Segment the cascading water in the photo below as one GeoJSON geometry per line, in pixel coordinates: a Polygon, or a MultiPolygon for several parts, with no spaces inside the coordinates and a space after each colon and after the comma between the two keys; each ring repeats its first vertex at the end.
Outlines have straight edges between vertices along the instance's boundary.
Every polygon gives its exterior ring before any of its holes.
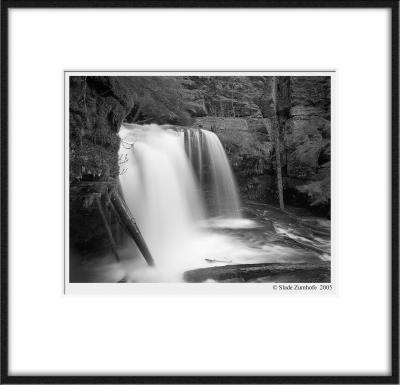
{"type": "MultiPolygon", "coordinates": [[[[186,129],[182,131],[165,128],[154,124],[142,126],[131,124],[123,124],[120,130],[121,144],[119,153],[121,165],[120,183],[125,200],[137,223],[155,261],[159,276],[149,278],[150,281],[175,280],[187,269],[206,265],[209,259],[223,262],[240,251],[239,243],[223,235],[210,232],[204,224],[208,223],[205,217],[202,186],[208,186],[214,206],[213,214],[226,218],[240,218],[239,200],[235,182],[226,155],[216,134],[203,130],[186,129]]],[[[140,274],[140,280],[143,280],[143,270],[140,274]]]]}
{"type": "Polygon", "coordinates": [[[139,126],[126,124],[121,127],[120,134],[122,140],[119,154],[121,159],[125,159],[123,166],[124,171],[120,177],[120,183],[126,201],[158,265],[170,263],[169,254],[178,253],[179,246],[183,239],[191,237],[197,230],[196,224],[204,218],[204,211],[200,194],[192,170],[185,153],[180,134],[173,130],[166,130],[156,125],[139,126]]]}
{"type": "Polygon", "coordinates": [[[212,132],[206,130],[192,129],[188,129],[184,131],[185,143],[185,148],[189,159],[198,178],[200,185],[206,196],[211,216],[230,218],[241,218],[238,190],[228,159],[221,143],[217,135],[212,132]]]}
{"type": "Polygon", "coordinates": [[[200,130],[204,139],[208,165],[211,176],[211,196],[214,203],[215,213],[218,216],[233,218],[240,218],[240,204],[237,186],[227,157],[219,138],[212,132],[204,130],[200,130]]]}
{"type": "Polygon", "coordinates": [[[185,129],[183,132],[185,149],[190,162],[191,162],[194,171],[198,179],[199,185],[202,186],[203,172],[203,150],[201,142],[201,130],[185,129]]]}

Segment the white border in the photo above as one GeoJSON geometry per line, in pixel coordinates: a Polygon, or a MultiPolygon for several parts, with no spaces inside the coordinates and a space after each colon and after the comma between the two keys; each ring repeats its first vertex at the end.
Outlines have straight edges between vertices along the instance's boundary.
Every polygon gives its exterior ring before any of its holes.
{"type": "MultiPolygon", "coordinates": [[[[314,71],[65,71],[64,75],[65,105],[65,137],[65,176],[64,180],[65,210],[64,215],[65,219],[64,262],[64,294],[225,294],[231,294],[235,295],[242,294],[252,295],[256,294],[291,295],[297,295],[301,296],[308,295],[337,295],[337,283],[336,278],[337,264],[335,251],[336,229],[336,202],[333,187],[336,183],[335,152],[336,135],[335,122],[336,107],[335,103],[336,73],[332,70],[319,71],[314,71]],[[307,286],[315,286],[316,290],[285,290],[273,289],[278,285],[273,282],[269,283],[189,283],[183,282],[173,283],[69,283],[69,142],[69,76],[329,76],[331,80],[331,262],[331,278],[332,290],[320,290],[328,283],[308,283],[307,286]]],[[[298,286],[306,286],[301,282],[298,286]]]]}

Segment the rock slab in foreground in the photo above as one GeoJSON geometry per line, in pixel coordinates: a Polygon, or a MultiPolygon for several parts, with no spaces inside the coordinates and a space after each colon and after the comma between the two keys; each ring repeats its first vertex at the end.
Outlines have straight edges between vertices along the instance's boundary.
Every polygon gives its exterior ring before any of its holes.
{"type": "Polygon", "coordinates": [[[200,283],[209,280],[220,282],[274,282],[297,283],[327,283],[331,281],[331,275],[330,262],[321,261],[320,263],[273,263],[247,264],[220,266],[192,270],[184,272],[184,281],[192,283],[200,283]]]}

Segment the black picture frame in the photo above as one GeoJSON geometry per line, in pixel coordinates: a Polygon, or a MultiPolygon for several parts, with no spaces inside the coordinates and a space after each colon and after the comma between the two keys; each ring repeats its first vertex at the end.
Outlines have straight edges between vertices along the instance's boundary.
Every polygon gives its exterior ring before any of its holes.
{"type": "Polygon", "coordinates": [[[355,1],[337,0],[294,0],[290,1],[260,0],[188,0],[184,2],[176,0],[18,0],[3,0],[1,4],[1,334],[1,383],[6,384],[152,384],[212,384],[216,383],[227,384],[348,384],[399,384],[399,107],[399,1],[359,0],[355,1]],[[297,376],[150,376],[18,376],[9,375],[9,345],[8,338],[9,326],[8,313],[9,303],[8,280],[8,220],[8,169],[9,165],[8,160],[8,78],[9,74],[8,61],[8,12],[9,8],[213,8],[386,8],[391,10],[391,79],[392,83],[391,94],[391,205],[392,209],[391,260],[391,374],[387,376],[339,375],[297,376]]]}

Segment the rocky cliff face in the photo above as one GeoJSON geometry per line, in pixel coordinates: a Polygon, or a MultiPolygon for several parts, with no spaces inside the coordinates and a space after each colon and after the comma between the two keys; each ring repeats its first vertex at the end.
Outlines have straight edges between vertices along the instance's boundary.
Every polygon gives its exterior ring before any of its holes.
{"type": "MultiPolygon", "coordinates": [[[[119,140],[117,133],[122,121],[132,109],[134,104],[131,94],[125,85],[116,78],[108,77],[70,77],[70,94],[69,127],[70,139],[69,143],[70,169],[70,243],[72,248],[76,248],[84,255],[86,251],[95,251],[107,245],[107,237],[96,202],[96,198],[103,199],[109,189],[115,188],[119,169],[118,160],[119,140]]],[[[111,221],[111,225],[116,224],[111,221]]]]}
{"type": "Polygon", "coordinates": [[[286,169],[288,189],[292,188],[305,195],[307,202],[327,215],[330,215],[330,169],[331,147],[331,86],[329,77],[304,77],[290,77],[290,110],[289,117],[284,128],[286,143],[286,169]]]}
{"type": "Polygon", "coordinates": [[[287,161],[287,172],[288,176],[308,179],[314,179],[320,171],[320,167],[330,160],[330,87],[329,80],[325,77],[294,77],[290,79],[290,110],[289,117],[284,128],[288,156],[287,161]]]}
{"type": "MultiPolygon", "coordinates": [[[[324,215],[329,215],[330,201],[330,77],[318,77],[300,76],[298,77],[284,77],[279,80],[278,97],[278,112],[281,128],[281,157],[283,170],[285,199],[290,204],[304,206],[312,206],[324,215]]],[[[202,116],[197,118],[195,126],[216,132],[225,148],[238,181],[243,195],[250,198],[274,203],[276,199],[276,183],[274,179],[275,156],[271,135],[271,121],[268,117],[271,112],[268,107],[271,94],[267,89],[263,97],[264,111],[253,109],[252,115],[248,115],[249,107],[241,117],[239,109],[235,109],[235,117],[202,116]]]]}
{"type": "Polygon", "coordinates": [[[70,109],[69,113],[70,125],[70,182],[84,180],[99,180],[106,181],[117,176],[118,172],[118,156],[119,140],[117,133],[122,121],[134,107],[134,101],[128,88],[115,77],[70,77],[70,109]]]}

